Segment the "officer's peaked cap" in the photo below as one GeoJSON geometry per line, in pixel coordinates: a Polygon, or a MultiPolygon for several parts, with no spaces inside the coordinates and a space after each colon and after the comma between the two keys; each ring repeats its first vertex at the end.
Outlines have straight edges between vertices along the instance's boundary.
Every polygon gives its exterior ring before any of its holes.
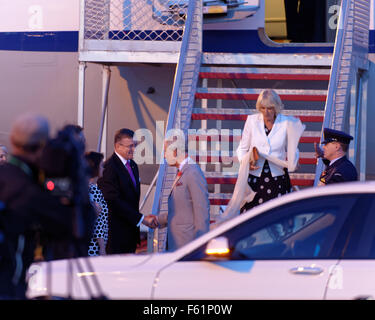
{"type": "Polygon", "coordinates": [[[339,142],[345,144],[349,144],[353,137],[349,135],[344,132],[328,128],[324,128],[324,140],[322,143],[322,144],[326,144],[332,142],[339,142]]]}

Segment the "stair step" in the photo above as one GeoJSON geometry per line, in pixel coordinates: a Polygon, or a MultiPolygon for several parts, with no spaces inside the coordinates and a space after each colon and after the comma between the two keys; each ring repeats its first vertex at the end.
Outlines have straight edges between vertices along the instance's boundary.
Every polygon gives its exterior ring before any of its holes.
{"type": "MultiPolygon", "coordinates": [[[[197,154],[189,154],[192,160],[200,164],[210,163],[213,164],[218,164],[222,163],[227,164],[231,164],[232,162],[237,163],[239,162],[237,156],[233,156],[233,152],[229,152],[229,155],[222,155],[220,151],[212,151],[208,152],[202,151],[197,154]]],[[[316,164],[316,158],[314,152],[300,152],[299,164],[316,164]]]]}
{"type": "MultiPolygon", "coordinates": [[[[208,184],[235,184],[237,179],[237,172],[205,172],[205,176],[208,184]]],[[[292,184],[298,186],[313,186],[314,182],[315,174],[301,173],[289,173],[292,184]]]]}
{"type": "Polygon", "coordinates": [[[209,196],[209,200],[211,205],[227,205],[229,202],[232,196],[232,194],[230,193],[210,193],[209,196]]]}
{"type": "MultiPolygon", "coordinates": [[[[235,142],[240,142],[241,138],[241,130],[235,130],[239,132],[236,134],[233,130],[229,129],[223,129],[226,130],[221,132],[223,133],[219,133],[219,130],[214,129],[209,132],[208,133],[206,129],[207,134],[203,133],[189,134],[189,141],[203,141],[212,142],[216,141],[235,142]]],[[[305,131],[300,139],[299,143],[320,143],[321,131],[305,131]]]]}
{"type": "Polygon", "coordinates": [[[201,67],[199,75],[200,78],[215,79],[240,79],[263,80],[289,80],[322,81],[329,81],[330,75],[330,69],[309,69],[277,68],[250,68],[216,67],[210,66],[212,67],[201,67]]]}
{"type": "Polygon", "coordinates": [[[232,193],[210,193],[209,195],[209,199],[210,205],[228,205],[228,204],[232,197],[232,193]]]}
{"type": "Polygon", "coordinates": [[[213,53],[203,52],[201,64],[239,65],[262,65],[266,66],[270,65],[291,66],[314,66],[331,67],[332,63],[332,54],[307,54],[303,53],[299,54],[293,53],[288,54],[284,53],[276,54],[272,54],[262,53],[258,54],[254,53],[248,54],[250,53],[213,53]]]}
{"type": "MultiPolygon", "coordinates": [[[[203,88],[201,87],[197,89],[195,96],[196,99],[210,99],[233,100],[257,100],[258,96],[264,89],[235,88],[203,88]]],[[[315,90],[293,89],[275,89],[275,90],[283,101],[320,101],[325,102],[326,100],[327,90],[315,90]]]]}
{"type": "MultiPolygon", "coordinates": [[[[233,109],[225,108],[221,109],[213,108],[193,108],[192,113],[192,120],[240,120],[245,121],[247,118],[247,116],[258,112],[257,110],[253,109],[233,109]]],[[[318,110],[284,110],[283,114],[287,115],[291,115],[299,118],[303,122],[323,122],[324,116],[324,111],[318,110]]]]}

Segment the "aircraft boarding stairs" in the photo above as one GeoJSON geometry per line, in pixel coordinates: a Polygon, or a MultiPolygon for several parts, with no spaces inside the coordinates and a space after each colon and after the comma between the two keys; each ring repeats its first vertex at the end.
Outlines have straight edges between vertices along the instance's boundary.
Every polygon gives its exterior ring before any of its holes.
{"type": "MultiPolygon", "coordinates": [[[[366,74],[368,67],[368,33],[369,17],[368,13],[369,1],[346,0],[342,2],[334,50],[333,54],[254,54],[206,53],[199,51],[202,47],[198,40],[201,29],[199,17],[200,2],[192,3],[190,15],[191,19],[191,33],[188,24],[185,28],[171,101],[166,130],[179,129],[189,136],[189,155],[202,166],[209,188],[209,196],[211,207],[211,222],[214,222],[231,198],[236,181],[239,164],[235,154],[247,116],[255,111],[255,102],[262,89],[272,88],[280,95],[285,107],[284,114],[299,117],[306,127],[299,144],[300,156],[298,169],[290,174],[292,185],[301,188],[317,185],[318,176],[323,169],[322,161],[315,159],[314,142],[319,143],[322,135],[322,126],[350,132],[355,138],[349,149],[349,159],[360,167],[360,179],[364,181],[366,166],[366,148],[367,82],[366,74]],[[198,16],[193,16],[193,11],[198,12],[198,16]]],[[[176,174],[176,168],[160,165],[153,208],[153,214],[163,214],[168,212],[168,199],[176,174]]],[[[165,228],[149,233],[149,251],[164,251],[167,230],[165,228]]]]}
{"type": "MultiPolygon", "coordinates": [[[[300,156],[298,169],[290,174],[292,185],[299,189],[313,186],[314,182],[317,162],[314,150],[314,142],[320,143],[326,100],[331,68],[330,63],[331,57],[322,58],[311,54],[299,59],[290,55],[278,58],[272,55],[266,55],[218,53],[202,53],[197,69],[196,84],[184,89],[183,84],[180,88],[181,92],[186,92],[185,100],[194,99],[190,107],[181,107],[185,103],[177,101],[175,122],[171,127],[183,130],[188,136],[189,156],[201,166],[207,180],[210,204],[210,222],[214,223],[217,218],[223,211],[231,198],[237,178],[239,163],[236,153],[247,116],[256,112],[255,105],[259,94],[263,89],[272,88],[279,94],[284,105],[284,114],[299,117],[306,127],[299,144],[300,156]],[[300,61],[305,61],[304,66],[300,61]]],[[[176,168],[165,166],[161,165],[157,187],[160,191],[160,197],[155,197],[153,213],[160,214],[168,211],[168,199],[172,185],[176,175],[176,168]]],[[[153,250],[164,251],[167,228],[163,228],[152,234],[153,238],[153,250]]]]}
{"type": "Polygon", "coordinates": [[[222,59],[222,54],[218,54],[219,59],[215,59],[215,53],[203,54],[202,61],[199,73],[199,79],[195,95],[194,108],[192,109],[189,139],[189,147],[197,151],[190,156],[202,166],[209,188],[209,196],[211,207],[211,221],[215,221],[216,216],[230,200],[237,178],[239,163],[235,153],[240,141],[243,127],[247,116],[256,112],[255,105],[259,93],[266,88],[273,88],[280,96],[284,105],[284,114],[298,117],[307,126],[300,140],[299,147],[300,152],[299,167],[296,172],[290,173],[292,185],[301,188],[313,186],[317,161],[314,152],[314,142],[319,143],[324,115],[324,110],[331,67],[318,65],[300,66],[281,65],[276,61],[267,65],[255,65],[243,59],[237,60],[235,55],[226,54],[226,59],[222,59]],[[224,61],[231,61],[225,65],[224,61]]]}

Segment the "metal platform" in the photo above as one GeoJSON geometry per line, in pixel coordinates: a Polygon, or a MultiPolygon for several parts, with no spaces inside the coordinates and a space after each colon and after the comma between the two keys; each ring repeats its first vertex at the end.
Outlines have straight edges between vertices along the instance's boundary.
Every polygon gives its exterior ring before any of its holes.
{"type": "Polygon", "coordinates": [[[86,62],[114,63],[119,62],[138,62],[177,63],[186,18],[186,14],[177,14],[174,9],[182,5],[179,0],[161,0],[81,0],[80,15],[79,60],[86,62]]]}

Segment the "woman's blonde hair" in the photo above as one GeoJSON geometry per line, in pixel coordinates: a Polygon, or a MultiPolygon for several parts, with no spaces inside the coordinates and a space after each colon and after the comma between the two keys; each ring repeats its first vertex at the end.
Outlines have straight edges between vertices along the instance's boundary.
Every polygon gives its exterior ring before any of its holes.
{"type": "Polygon", "coordinates": [[[282,112],[284,106],[279,96],[274,90],[270,89],[264,89],[259,95],[256,104],[256,108],[259,112],[261,106],[268,108],[274,107],[276,112],[276,115],[282,112]]]}

